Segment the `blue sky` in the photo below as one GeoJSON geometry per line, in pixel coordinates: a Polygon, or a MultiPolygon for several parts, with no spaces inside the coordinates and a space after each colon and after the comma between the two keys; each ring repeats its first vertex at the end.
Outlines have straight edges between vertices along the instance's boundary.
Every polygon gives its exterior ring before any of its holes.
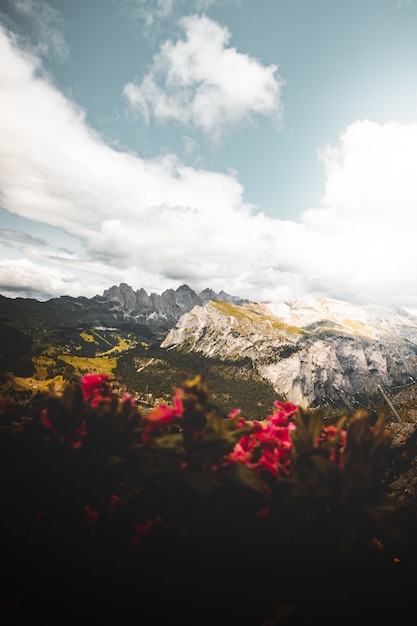
{"type": "Polygon", "coordinates": [[[417,313],[417,245],[417,0],[32,0],[0,0],[0,295],[44,299],[65,295],[91,297],[120,282],[156,293],[185,283],[198,292],[206,287],[255,300],[279,302],[301,296],[331,297],[359,304],[394,304],[417,313]]]}

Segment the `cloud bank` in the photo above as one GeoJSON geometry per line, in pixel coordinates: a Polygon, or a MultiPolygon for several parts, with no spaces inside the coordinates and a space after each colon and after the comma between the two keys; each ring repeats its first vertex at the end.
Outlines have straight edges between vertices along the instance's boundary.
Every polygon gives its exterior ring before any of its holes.
{"type": "MultiPolygon", "coordinates": [[[[150,160],[109,147],[87,124],[84,111],[62,94],[42,72],[41,59],[22,50],[12,33],[0,28],[0,205],[10,213],[46,225],[42,240],[21,236],[4,227],[2,234],[5,245],[0,263],[0,294],[46,298],[65,294],[93,296],[119,281],[154,292],[185,283],[197,291],[209,287],[256,300],[282,301],[300,295],[328,296],[358,303],[381,302],[417,309],[414,271],[417,264],[415,238],[417,186],[413,164],[417,162],[417,125],[403,125],[393,122],[381,125],[369,120],[356,120],[343,131],[336,146],[321,146],[319,153],[327,178],[322,203],[305,211],[298,222],[269,217],[244,201],[244,188],[238,176],[186,166],[174,153],[150,160]],[[63,230],[77,243],[72,250],[64,250],[47,242],[47,224],[63,230]]],[[[163,45],[145,79],[137,86],[133,81],[126,97],[149,117],[195,125],[207,132],[225,132],[218,116],[233,124],[247,123],[256,114],[273,116],[280,111],[280,83],[275,67],[263,67],[255,60],[228,47],[228,32],[214,23],[191,17],[182,22],[186,38],[163,45]],[[213,79],[211,62],[204,63],[200,47],[210,43],[202,37],[196,45],[197,30],[211,27],[211,44],[216,52],[219,76],[213,79]],[[213,89],[219,104],[205,116],[200,102],[213,89]],[[246,93],[239,73],[253,77],[251,91],[246,93]],[[233,74],[240,97],[235,99],[227,84],[233,74]]]]}
{"type": "Polygon", "coordinates": [[[131,107],[141,115],[148,125],[152,117],[159,122],[174,121],[197,128],[217,143],[226,134],[248,122],[252,122],[256,115],[272,116],[280,124],[282,114],[281,91],[284,80],[276,75],[277,65],[265,67],[256,60],[228,46],[230,35],[228,30],[207,17],[194,15],[182,18],[179,23],[184,33],[184,39],[166,41],[155,56],[151,67],[139,85],[131,81],[125,86],[124,93],[131,107]]]}

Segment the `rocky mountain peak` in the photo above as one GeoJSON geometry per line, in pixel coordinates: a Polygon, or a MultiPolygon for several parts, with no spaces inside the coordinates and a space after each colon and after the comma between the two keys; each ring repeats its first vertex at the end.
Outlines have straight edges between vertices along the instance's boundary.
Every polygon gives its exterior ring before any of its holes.
{"type": "Polygon", "coordinates": [[[103,292],[102,302],[110,308],[116,318],[153,325],[168,329],[172,327],[181,316],[196,306],[201,306],[212,299],[221,301],[241,303],[245,302],[239,296],[231,296],[223,291],[218,293],[208,288],[198,294],[187,285],[183,284],[175,290],[168,289],[159,294],[153,292],[149,294],[142,288],[135,292],[127,283],[122,283],[118,286],[113,286],[103,292]]]}

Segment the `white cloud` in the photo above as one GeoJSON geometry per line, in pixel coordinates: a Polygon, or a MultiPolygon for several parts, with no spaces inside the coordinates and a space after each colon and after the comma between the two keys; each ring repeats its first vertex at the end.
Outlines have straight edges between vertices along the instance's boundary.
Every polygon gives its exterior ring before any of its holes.
{"type": "Polygon", "coordinates": [[[277,66],[272,65],[265,67],[259,61],[228,46],[230,35],[228,30],[206,16],[195,15],[182,18],[180,24],[185,37],[176,41],[167,40],[154,57],[151,68],[139,85],[131,82],[125,86],[124,93],[131,106],[149,123],[153,117],[160,122],[175,121],[188,126],[195,126],[214,139],[219,140],[225,135],[243,124],[252,122],[257,115],[269,116],[280,124],[282,113],[281,92],[284,81],[276,74],[277,66]]]}
{"type": "Polygon", "coordinates": [[[52,268],[34,263],[25,258],[16,260],[0,260],[0,292],[9,297],[21,297],[21,296],[43,300],[64,295],[71,295],[75,297],[82,295],[90,297],[96,293],[103,294],[103,287],[100,282],[88,284],[82,280],[77,280],[73,272],[64,271],[56,267],[52,268]]]}
{"type": "Polygon", "coordinates": [[[362,215],[365,210],[374,223],[379,221],[390,219],[398,221],[399,211],[404,217],[412,215],[417,195],[417,178],[414,174],[417,152],[417,125],[402,125],[396,122],[392,122],[381,125],[368,120],[352,123],[341,136],[339,148],[333,149],[327,147],[321,150],[321,157],[325,165],[327,177],[326,191],[322,204],[329,206],[337,205],[338,210],[362,215]]]}
{"type": "Polygon", "coordinates": [[[195,12],[206,11],[211,7],[215,5],[223,5],[235,2],[239,3],[242,0],[118,0],[119,5],[123,7],[132,15],[143,21],[146,29],[153,27],[157,24],[171,19],[177,12],[190,10],[195,12]]]}
{"type": "Polygon", "coordinates": [[[242,199],[244,190],[235,173],[224,174],[186,166],[174,154],[147,161],[113,149],[86,125],[85,113],[67,99],[39,72],[39,60],[22,53],[7,33],[0,28],[0,189],[2,205],[11,213],[63,229],[84,244],[80,254],[66,253],[52,247],[45,231],[45,246],[34,240],[21,241],[24,259],[4,258],[0,263],[0,293],[49,297],[63,294],[92,296],[121,281],[154,292],[186,283],[198,291],[207,287],[253,299],[279,301],[299,295],[325,295],[359,303],[380,302],[397,304],[417,309],[417,296],[415,285],[417,214],[417,188],[414,165],[417,161],[417,125],[402,125],[394,122],[382,125],[364,119],[348,126],[337,145],[320,150],[326,174],[326,190],[321,205],[304,213],[300,222],[276,220],[256,211],[242,199]]]}
{"type": "Polygon", "coordinates": [[[330,284],[340,283],[339,291],[345,293],[346,297],[368,301],[385,299],[400,302],[405,297],[417,304],[417,294],[414,287],[417,262],[417,248],[414,243],[417,230],[417,182],[415,174],[415,164],[417,160],[417,124],[403,125],[393,122],[381,125],[367,120],[352,123],[341,136],[338,147],[326,147],[320,152],[326,171],[326,189],[321,208],[309,210],[303,214],[302,224],[308,236],[317,243],[317,252],[311,260],[311,266],[315,272],[327,276],[330,284]]]}
{"type": "Polygon", "coordinates": [[[63,21],[58,11],[42,0],[9,0],[16,11],[30,21],[31,25],[30,31],[32,40],[29,43],[33,52],[39,55],[46,56],[54,53],[54,57],[64,61],[68,59],[69,55],[69,47],[65,39],[63,32],[63,21]]]}

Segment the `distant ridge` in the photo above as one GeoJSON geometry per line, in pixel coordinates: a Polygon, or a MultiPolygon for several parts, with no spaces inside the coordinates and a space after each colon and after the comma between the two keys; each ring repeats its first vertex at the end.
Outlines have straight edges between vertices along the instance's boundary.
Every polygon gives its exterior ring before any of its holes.
{"type": "Polygon", "coordinates": [[[249,301],[239,297],[228,294],[222,290],[218,293],[208,287],[198,294],[185,284],[175,289],[167,289],[160,294],[154,293],[149,294],[142,288],[135,290],[126,283],[122,282],[105,290],[101,296],[97,295],[91,298],[83,297],[62,296],[42,302],[29,298],[8,298],[0,295],[0,315],[6,318],[32,316],[37,314],[53,320],[59,325],[67,325],[82,324],[110,326],[121,324],[143,324],[151,330],[166,332],[173,327],[180,317],[197,306],[205,306],[211,299],[236,305],[241,305],[249,301]]]}
{"type": "Polygon", "coordinates": [[[237,296],[233,296],[222,291],[218,294],[208,287],[198,294],[185,284],[175,289],[167,289],[159,295],[155,293],[148,294],[143,288],[135,291],[127,283],[122,283],[118,286],[114,286],[104,291],[101,301],[97,295],[93,300],[111,304],[113,310],[118,310],[124,317],[139,321],[150,320],[160,320],[162,324],[168,322],[171,327],[184,313],[189,311],[196,305],[203,306],[211,300],[223,301],[231,304],[240,305],[248,302],[237,296]]]}

